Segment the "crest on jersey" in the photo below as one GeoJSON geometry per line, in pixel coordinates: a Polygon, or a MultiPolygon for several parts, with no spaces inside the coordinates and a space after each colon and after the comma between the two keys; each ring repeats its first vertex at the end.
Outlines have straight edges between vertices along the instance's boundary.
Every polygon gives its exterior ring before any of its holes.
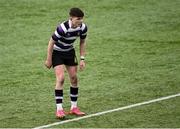
{"type": "Polygon", "coordinates": [[[70,33],[67,33],[67,36],[70,37],[70,33]]]}
{"type": "Polygon", "coordinates": [[[80,36],[80,32],[77,32],[77,36],[80,36]]]}

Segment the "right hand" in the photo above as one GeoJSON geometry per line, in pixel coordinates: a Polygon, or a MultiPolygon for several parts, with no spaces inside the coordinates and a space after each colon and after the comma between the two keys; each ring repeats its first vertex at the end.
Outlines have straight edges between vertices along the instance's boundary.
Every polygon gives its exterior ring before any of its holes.
{"type": "Polygon", "coordinates": [[[50,60],[46,60],[44,64],[49,70],[52,66],[52,61],[50,60]]]}

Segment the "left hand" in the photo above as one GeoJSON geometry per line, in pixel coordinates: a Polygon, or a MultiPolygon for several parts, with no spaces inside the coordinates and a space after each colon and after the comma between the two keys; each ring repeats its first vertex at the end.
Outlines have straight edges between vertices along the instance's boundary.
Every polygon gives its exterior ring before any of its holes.
{"type": "Polygon", "coordinates": [[[84,70],[85,66],[85,61],[84,60],[80,60],[80,65],[79,66],[81,71],[84,70]]]}

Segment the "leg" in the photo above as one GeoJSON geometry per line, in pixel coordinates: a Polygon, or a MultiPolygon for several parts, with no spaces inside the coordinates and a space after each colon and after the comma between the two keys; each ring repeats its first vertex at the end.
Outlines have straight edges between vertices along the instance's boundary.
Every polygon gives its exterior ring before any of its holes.
{"type": "Polygon", "coordinates": [[[63,90],[64,78],[64,69],[63,65],[59,65],[54,68],[55,70],[56,80],[56,84],[55,89],[59,90],[63,90]]]}
{"type": "Polygon", "coordinates": [[[77,71],[77,66],[66,66],[66,68],[68,72],[71,84],[70,91],[71,105],[71,109],[70,114],[74,114],[79,116],[81,115],[85,115],[85,113],[80,111],[78,107],[77,106],[78,90],[78,86],[77,71]]]}
{"type": "Polygon", "coordinates": [[[71,105],[71,109],[75,107],[77,107],[77,103],[78,93],[78,88],[77,81],[78,83],[77,79],[78,81],[77,76],[77,66],[66,66],[69,76],[70,82],[71,82],[70,91],[71,105]]]}
{"type": "Polygon", "coordinates": [[[56,114],[57,118],[64,118],[65,116],[65,114],[62,106],[63,100],[63,92],[64,76],[64,69],[63,65],[59,65],[54,68],[56,77],[56,81],[55,92],[56,105],[57,109],[56,114]]]}
{"type": "Polygon", "coordinates": [[[68,72],[71,84],[72,87],[77,88],[78,83],[77,74],[77,66],[66,66],[66,68],[68,72]]]}

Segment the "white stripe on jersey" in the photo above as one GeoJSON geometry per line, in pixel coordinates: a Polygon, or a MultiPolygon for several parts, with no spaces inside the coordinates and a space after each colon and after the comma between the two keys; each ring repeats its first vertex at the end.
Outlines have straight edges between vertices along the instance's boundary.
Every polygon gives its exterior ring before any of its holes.
{"type": "Polygon", "coordinates": [[[61,37],[58,33],[56,29],[55,34],[59,39],[61,37]]]}
{"type": "Polygon", "coordinates": [[[69,40],[73,40],[77,39],[77,36],[72,36],[74,37],[63,37],[64,39],[69,40]]]}
{"type": "Polygon", "coordinates": [[[78,27],[74,29],[72,28],[70,28],[66,31],[71,32],[78,31],[82,29],[79,27],[78,27]]]}
{"type": "Polygon", "coordinates": [[[82,25],[81,30],[83,31],[85,28],[85,24],[83,22],[82,25]]]}
{"type": "Polygon", "coordinates": [[[53,49],[59,51],[63,51],[64,52],[72,50],[74,47],[73,46],[67,49],[63,49],[59,47],[54,44],[54,45],[53,49]]]}
{"type": "Polygon", "coordinates": [[[72,46],[73,44],[74,43],[68,44],[63,42],[59,40],[58,39],[58,43],[62,44],[64,46],[72,46]]]}
{"type": "Polygon", "coordinates": [[[65,34],[67,31],[67,30],[65,26],[64,27],[64,23],[61,23],[61,26],[65,34]]]}
{"type": "Polygon", "coordinates": [[[67,40],[73,40],[77,39],[77,36],[69,37],[65,37],[60,35],[57,31],[57,29],[54,34],[59,38],[61,38],[61,37],[67,40]]]}
{"type": "Polygon", "coordinates": [[[69,37],[65,37],[60,35],[57,31],[57,29],[54,34],[59,38],[61,38],[61,37],[67,40],[73,40],[77,39],[77,36],[69,37]]]}

